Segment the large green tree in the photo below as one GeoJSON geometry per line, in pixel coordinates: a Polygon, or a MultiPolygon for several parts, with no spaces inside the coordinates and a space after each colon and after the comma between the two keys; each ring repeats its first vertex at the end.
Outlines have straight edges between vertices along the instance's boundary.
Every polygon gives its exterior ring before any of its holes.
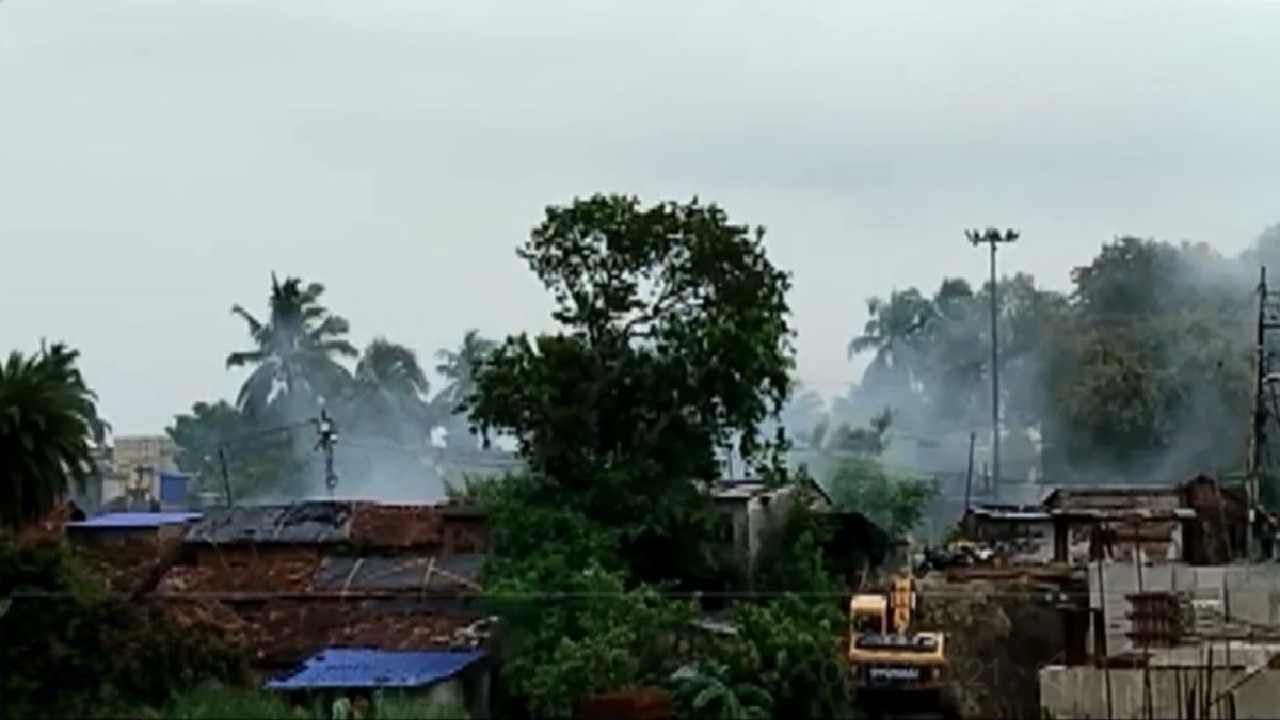
{"type": "MultiPolygon", "coordinates": [[[[196,402],[189,413],[177,414],[173,424],[165,430],[178,448],[175,461],[179,469],[198,478],[203,490],[223,497],[229,489],[234,502],[263,493],[281,489],[301,471],[302,464],[298,461],[294,443],[298,440],[290,431],[264,428],[226,401],[196,402]]],[[[300,428],[297,432],[310,432],[300,428]]]]}
{"type": "MultiPolygon", "coordinates": [[[[873,359],[864,374],[859,394],[874,410],[889,405],[904,426],[934,428],[943,423],[966,429],[990,414],[990,283],[977,292],[963,279],[945,278],[931,297],[914,288],[893,292],[888,300],[873,298],[868,303],[871,316],[863,333],[850,342],[849,353],[875,352],[873,359]]],[[[1007,420],[1020,426],[1035,425],[1044,409],[1037,393],[1025,393],[1025,385],[1041,382],[1039,351],[1067,302],[1060,294],[1038,288],[1033,277],[1020,272],[999,282],[999,312],[997,317],[1000,370],[1004,373],[1001,402],[1007,420]]]]}
{"type": "Polygon", "coordinates": [[[549,497],[581,509],[591,519],[622,531],[624,552],[634,571],[643,578],[690,578],[710,520],[710,504],[700,484],[719,478],[718,452],[730,444],[762,472],[781,471],[780,443],[759,437],[760,423],[778,412],[789,391],[792,350],[786,296],[790,278],[767,261],[762,229],[733,224],[716,205],[670,202],[644,207],[636,198],[598,195],[549,210],[519,253],[555,298],[560,332],[533,338],[523,335],[508,338],[483,365],[468,409],[483,434],[499,431],[514,435],[529,466],[540,474],[549,497]]]}
{"type": "Polygon", "coordinates": [[[11,527],[44,517],[73,482],[82,484],[92,470],[91,451],[95,436],[100,438],[104,426],[98,416],[95,395],[87,386],[77,365],[79,353],[62,344],[55,344],[27,357],[15,350],[0,367],[0,524],[11,527]]]}
{"type": "Polygon", "coordinates": [[[1074,269],[1070,319],[1052,336],[1047,395],[1054,409],[1049,436],[1054,464],[1086,472],[1119,467],[1162,471],[1174,476],[1201,471],[1238,469],[1243,459],[1252,373],[1249,282],[1238,264],[1201,245],[1176,245],[1128,237],[1106,244],[1090,264],[1074,269]]]}
{"type": "Polygon", "coordinates": [[[254,345],[253,349],[230,353],[226,360],[227,367],[252,367],[252,372],[241,388],[236,406],[251,417],[262,417],[273,411],[287,416],[303,411],[308,413],[321,399],[335,399],[349,381],[349,373],[338,360],[357,356],[358,352],[347,339],[349,324],[344,318],[332,314],[320,302],[325,287],[318,283],[303,284],[301,278],[289,277],[281,284],[273,272],[269,304],[269,321],[263,322],[237,303],[231,311],[245,321],[254,345]]]}
{"type": "Polygon", "coordinates": [[[849,342],[848,351],[849,357],[868,352],[873,353],[872,360],[864,372],[863,389],[869,396],[868,401],[875,405],[893,404],[899,413],[914,413],[928,359],[928,336],[935,323],[938,309],[918,289],[912,288],[902,291],[893,291],[887,299],[873,297],[867,300],[868,318],[862,332],[849,342]]]}

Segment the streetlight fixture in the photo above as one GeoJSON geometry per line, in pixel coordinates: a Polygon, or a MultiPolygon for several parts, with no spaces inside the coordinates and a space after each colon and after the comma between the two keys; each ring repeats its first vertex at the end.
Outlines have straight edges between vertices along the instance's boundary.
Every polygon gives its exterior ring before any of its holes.
{"type": "Polygon", "coordinates": [[[1000,473],[999,444],[999,382],[997,328],[998,304],[997,292],[996,259],[997,246],[1001,243],[1011,243],[1019,239],[1019,233],[1011,228],[1002,233],[994,227],[988,227],[984,232],[976,229],[965,230],[965,236],[975,247],[983,243],[990,244],[990,312],[991,330],[992,424],[992,446],[993,500],[998,499],[998,490],[1001,477],[1000,473]]]}

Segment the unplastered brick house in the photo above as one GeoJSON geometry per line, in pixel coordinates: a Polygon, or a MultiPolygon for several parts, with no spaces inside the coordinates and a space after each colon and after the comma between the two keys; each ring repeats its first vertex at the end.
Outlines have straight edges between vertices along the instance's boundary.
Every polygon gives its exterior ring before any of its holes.
{"type": "Polygon", "coordinates": [[[211,625],[249,651],[256,667],[268,677],[286,671],[326,648],[351,647],[398,651],[475,650],[484,646],[490,621],[478,611],[478,575],[488,544],[486,517],[473,509],[443,505],[390,505],[358,500],[320,500],[281,505],[210,509],[186,531],[181,561],[174,563],[159,581],[153,593],[180,623],[211,625]]]}

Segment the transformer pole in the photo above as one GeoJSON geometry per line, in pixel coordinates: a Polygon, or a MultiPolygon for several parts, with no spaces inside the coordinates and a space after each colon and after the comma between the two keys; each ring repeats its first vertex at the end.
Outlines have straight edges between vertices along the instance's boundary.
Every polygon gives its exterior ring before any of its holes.
{"type": "Polygon", "coordinates": [[[336,425],[323,408],[319,418],[313,420],[317,427],[319,438],[316,448],[324,451],[325,463],[325,484],[328,495],[332,498],[338,482],[338,478],[334,469],[334,447],[337,442],[337,432],[336,425]]]}
{"type": "Polygon", "coordinates": [[[1017,240],[1020,234],[1010,228],[1003,233],[990,226],[984,233],[974,229],[965,231],[966,238],[975,246],[986,242],[990,247],[990,281],[991,361],[992,395],[991,417],[992,425],[992,502],[997,502],[999,494],[998,488],[1001,477],[1000,471],[999,404],[998,325],[998,286],[996,270],[996,253],[998,243],[1011,243],[1017,240]]]}

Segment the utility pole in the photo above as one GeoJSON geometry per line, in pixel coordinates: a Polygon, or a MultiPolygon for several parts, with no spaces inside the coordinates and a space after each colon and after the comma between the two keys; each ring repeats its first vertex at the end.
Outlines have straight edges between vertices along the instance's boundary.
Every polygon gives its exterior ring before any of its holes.
{"type": "Polygon", "coordinates": [[[1252,517],[1254,506],[1260,502],[1260,485],[1265,476],[1265,464],[1266,430],[1269,417],[1265,395],[1268,384],[1275,381],[1269,370],[1269,357],[1266,351],[1266,333],[1270,330],[1280,330],[1280,324],[1277,320],[1278,312],[1269,295],[1266,276],[1266,266],[1260,268],[1260,282],[1258,288],[1259,300],[1256,336],[1256,378],[1251,439],[1251,449],[1246,476],[1246,494],[1249,505],[1246,527],[1246,558],[1252,557],[1253,539],[1253,528],[1252,517]]]}
{"type": "Polygon", "coordinates": [[[233,503],[226,456],[225,447],[221,445],[218,450],[221,472],[224,487],[226,502],[228,508],[232,507],[233,503]]]}
{"type": "Polygon", "coordinates": [[[338,433],[335,424],[323,408],[319,418],[313,420],[317,427],[319,438],[316,448],[323,450],[325,458],[325,485],[330,497],[334,495],[338,479],[334,469],[333,456],[334,445],[336,445],[338,433]]]}
{"type": "Polygon", "coordinates": [[[989,227],[984,233],[975,229],[965,231],[966,237],[975,247],[983,242],[989,244],[990,248],[991,301],[990,305],[991,325],[992,429],[992,446],[993,502],[998,501],[998,487],[1000,480],[999,439],[999,382],[997,328],[998,308],[996,264],[997,245],[1001,243],[1012,243],[1018,239],[1020,233],[1008,228],[1003,234],[994,227],[989,227]]]}
{"type": "Polygon", "coordinates": [[[974,452],[976,440],[976,432],[971,432],[970,438],[968,460],[968,469],[966,477],[964,504],[964,511],[967,516],[971,506],[971,495],[974,465],[974,452]]]}
{"type": "Polygon", "coordinates": [[[133,509],[135,499],[145,503],[151,496],[151,488],[154,483],[148,480],[148,478],[154,479],[155,469],[153,465],[135,465],[134,469],[136,480],[131,490],[127,493],[129,510],[133,509]]]}

